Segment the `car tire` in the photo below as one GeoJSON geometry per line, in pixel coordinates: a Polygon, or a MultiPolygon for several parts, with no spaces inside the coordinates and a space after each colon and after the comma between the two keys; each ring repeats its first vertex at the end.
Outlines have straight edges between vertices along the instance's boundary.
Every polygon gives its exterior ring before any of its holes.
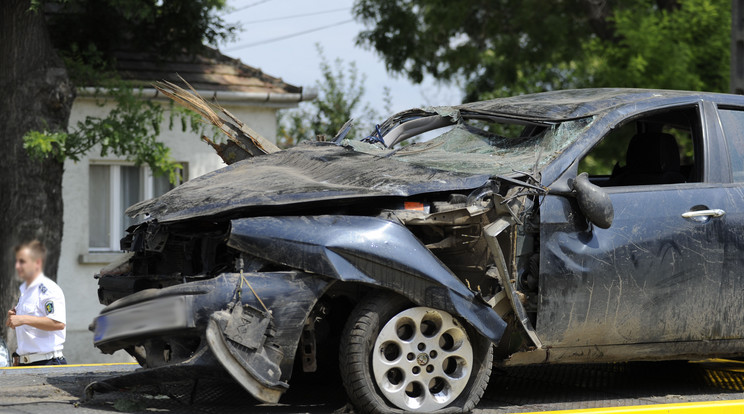
{"type": "Polygon", "coordinates": [[[431,308],[415,306],[404,298],[390,293],[378,293],[362,300],[350,315],[340,341],[339,365],[343,383],[351,403],[358,413],[421,412],[458,413],[471,411],[483,396],[492,371],[493,347],[490,341],[446,312],[431,308]],[[380,349],[379,353],[373,353],[373,349],[380,349]]]}

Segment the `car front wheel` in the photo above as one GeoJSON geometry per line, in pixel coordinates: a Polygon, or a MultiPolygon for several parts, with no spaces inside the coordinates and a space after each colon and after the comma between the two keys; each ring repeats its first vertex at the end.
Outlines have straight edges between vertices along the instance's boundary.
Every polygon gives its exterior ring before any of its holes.
{"type": "Polygon", "coordinates": [[[360,302],[348,319],[341,341],[339,358],[342,379],[350,400],[359,413],[378,413],[396,411],[423,412],[467,412],[473,409],[482,396],[488,382],[492,365],[492,347],[489,341],[448,313],[434,308],[413,306],[403,298],[389,294],[376,294],[360,302]]]}

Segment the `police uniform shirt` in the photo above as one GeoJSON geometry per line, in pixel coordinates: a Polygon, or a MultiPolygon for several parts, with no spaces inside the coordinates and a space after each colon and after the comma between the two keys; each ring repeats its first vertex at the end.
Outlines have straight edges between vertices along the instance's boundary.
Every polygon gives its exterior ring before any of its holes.
{"type": "MultiPolygon", "coordinates": [[[[16,315],[28,315],[44,317],[66,324],[66,315],[65,300],[62,289],[52,280],[41,274],[27,287],[25,281],[20,288],[21,295],[16,308],[16,315]]],[[[26,324],[15,328],[18,346],[16,353],[22,355],[42,353],[49,353],[62,350],[66,335],[66,329],[54,331],[45,331],[26,324]]]]}

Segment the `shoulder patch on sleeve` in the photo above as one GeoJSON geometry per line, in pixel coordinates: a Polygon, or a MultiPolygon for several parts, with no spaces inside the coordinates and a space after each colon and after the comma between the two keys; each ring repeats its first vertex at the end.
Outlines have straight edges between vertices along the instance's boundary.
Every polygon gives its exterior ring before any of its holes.
{"type": "Polygon", "coordinates": [[[44,308],[47,315],[54,313],[54,303],[52,299],[45,301],[44,308]]]}
{"type": "Polygon", "coordinates": [[[42,294],[46,294],[48,290],[44,284],[40,284],[39,289],[42,294]]]}

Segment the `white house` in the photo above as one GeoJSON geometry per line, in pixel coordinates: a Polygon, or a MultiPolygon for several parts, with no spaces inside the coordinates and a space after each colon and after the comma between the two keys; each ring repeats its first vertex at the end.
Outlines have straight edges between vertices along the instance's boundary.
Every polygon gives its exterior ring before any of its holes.
{"type": "MultiPolygon", "coordinates": [[[[64,352],[69,364],[133,360],[126,354],[119,352],[113,356],[105,355],[92,346],[93,336],[88,327],[101,308],[97,295],[97,282],[93,277],[99,269],[119,257],[119,240],[132,222],[122,214],[128,206],[138,201],[160,195],[172,188],[166,177],[154,177],[146,166],[137,167],[124,160],[112,157],[101,157],[96,150],[78,162],[66,161],[63,179],[64,229],[57,281],[65,292],[67,307],[67,339],[64,352]]],[[[296,106],[301,101],[314,98],[314,94],[303,94],[302,88],[291,85],[211,49],[206,49],[202,55],[176,57],[164,61],[143,53],[120,53],[117,57],[117,68],[122,77],[142,86],[144,99],[163,100],[151,86],[152,82],[164,79],[179,84],[178,74],[190,83],[204,98],[213,99],[263,136],[276,141],[277,110],[296,106]]],[[[170,130],[165,120],[160,138],[171,150],[172,157],[183,165],[183,180],[191,179],[225,166],[214,150],[191,131],[183,132],[179,126],[170,130]]],[[[94,97],[91,88],[80,90],[73,106],[70,122],[71,128],[87,116],[104,116],[112,107],[111,102],[101,106],[101,97],[94,97]]]]}

